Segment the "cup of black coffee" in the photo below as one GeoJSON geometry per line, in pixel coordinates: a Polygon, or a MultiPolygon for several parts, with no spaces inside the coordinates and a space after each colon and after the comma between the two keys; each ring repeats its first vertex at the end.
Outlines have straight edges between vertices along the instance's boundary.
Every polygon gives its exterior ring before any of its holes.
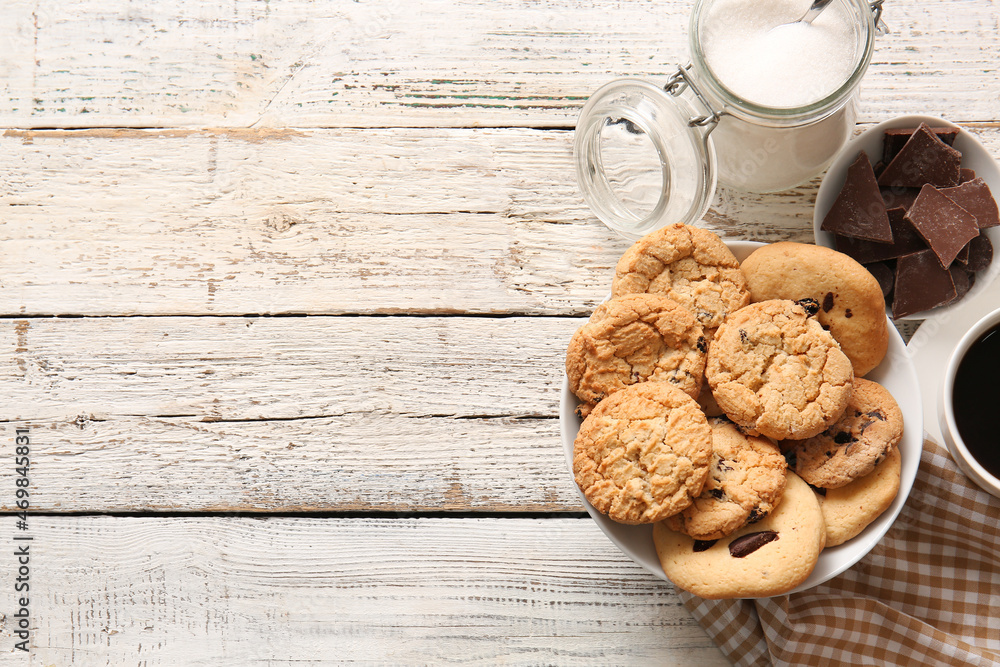
{"type": "Polygon", "coordinates": [[[1000,310],[996,310],[978,321],[962,338],[946,366],[939,403],[939,419],[944,440],[953,458],[964,473],[978,485],[995,496],[1000,497],[1000,310]]]}

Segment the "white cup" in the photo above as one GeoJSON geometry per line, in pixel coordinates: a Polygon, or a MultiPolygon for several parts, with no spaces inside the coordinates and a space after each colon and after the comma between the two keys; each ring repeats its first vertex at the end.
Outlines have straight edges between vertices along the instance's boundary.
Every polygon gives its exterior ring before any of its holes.
{"type": "Polygon", "coordinates": [[[973,457],[959,433],[955,418],[953,403],[954,382],[959,367],[971,345],[990,329],[1000,324],[1000,310],[995,310],[978,321],[961,339],[946,365],[942,388],[939,398],[938,413],[941,430],[946,445],[952,457],[963,472],[980,487],[995,496],[1000,497],[1000,479],[993,475],[973,457]]]}

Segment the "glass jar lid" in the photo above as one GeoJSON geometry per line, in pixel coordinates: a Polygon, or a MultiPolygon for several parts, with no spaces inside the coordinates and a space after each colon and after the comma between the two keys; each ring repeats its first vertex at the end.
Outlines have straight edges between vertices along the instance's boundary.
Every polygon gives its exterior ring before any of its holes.
{"type": "Polygon", "coordinates": [[[694,224],[706,213],[716,188],[716,159],[710,133],[719,117],[716,113],[696,110],[695,101],[682,94],[690,86],[683,67],[664,89],[643,80],[623,79],[610,82],[596,91],[584,106],[576,126],[574,152],[578,182],[589,207],[608,227],[633,240],[667,224],[676,223],[694,224]]]}

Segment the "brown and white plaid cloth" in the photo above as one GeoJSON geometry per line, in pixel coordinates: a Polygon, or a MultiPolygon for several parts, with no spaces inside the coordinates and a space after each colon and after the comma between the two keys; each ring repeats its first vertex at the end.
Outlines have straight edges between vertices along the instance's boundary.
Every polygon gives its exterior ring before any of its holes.
{"type": "Polygon", "coordinates": [[[900,515],[881,542],[869,554],[846,572],[808,591],[769,599],[708,601],[685,593],[681,597],[689,610],[733,663],[742,667],[774,665],[904,665],[908,667],[950,665],[1000,665],[1000,500],[979,489],[959,471],[943,447],[926,440],[916,480],[900,515]]]}

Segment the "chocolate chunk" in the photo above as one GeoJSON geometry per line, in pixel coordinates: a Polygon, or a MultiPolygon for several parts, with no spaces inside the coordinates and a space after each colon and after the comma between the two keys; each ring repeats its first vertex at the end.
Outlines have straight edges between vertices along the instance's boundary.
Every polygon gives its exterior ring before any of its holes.
{"type": "Polygon", "coordinates": [[[917,199],[905,216],[936,255],[943,269],[948,267],[966,244],[979,233],[975,217],[956,204],[932,185],[925,185],[917,199]]]}
{"type": "Polygon", "coordinates": [[[920,188],[902,187],[885,187],[880,189],[880,192],[886,205],[887,210],[898,208],[908,210],[919,194],[920,188]]]}
{"type": "Polygon", "coordinates": [[[761,532],[749,533],[737,538],[729,543],[729,550],[732,557],[737,558],[742,558],[749,555],[768,543],[778,539],[778,533],[774,531],[759,531],[761,532]]]}
{"type": "Polygon", "coordinates": [[[956,296],[954,300],[958,300],[965,296],[971,288],[972,284],[972,277],[969,271],[964,267],[954,264],[949,268],[956,291],[956,296]]]}
{"type": "Polygon", "coordinates": [[[989,238],[985,234],[982,234],[972,239],[969,244],[969,254],[965,269],[975,272],[986,270],[991,264],[993,259],[993,247],[989,238]]]}
{"type": "Polygon", "coordinates": [[[944,188],[939,191],[976,218],[979,229],[984,229],[1000,225],[1000,212],[989,187],[981,177],[952,188],[944,188]]]}
{"type": "Polygon", "coordinates": [[[694,552],[702,552],[707,550],[711,548],[718,540],[694,540],[693,549],[694,552]]]}
{"type": "Polygon", "coordinates": [[[926,243],[909,221],[905,220],[905,211],[901,208],[888,209],[888,216],[894,239],[892,243],[879,243],[840,236],[835,237],[836,249],[841,252],[850,256],[860,263],[865,264],[891,259],[928,248],[926,243]]]}
{"type": "Polygon", "coordinates": [[[819,312],[820,306],[817,300],[809,297],[798,300],[795,302],[803,308],[808,316],[814,316],[819,312]]]}
{"type": "Polygon", "coordinates": [[[832,292],[828,292],[825,296],[823,301],[822,308],[823,312],[829,312],[834,306],[834,296],[832,292]]]}
{"type": "Polygon", "coordinates": [[[865,152],[861,151],[856,159],[848,168],[844,184],[821,226],[822,230],[849,237],[888,243],[893,240],[886,211],[885,203],[879,190],[874,172],[865,152]]]}
{"type": "Polygon", "coordinates": [[[957,295],[950,271],[942,267],[933,251],[929,249],[901,257],[897,261],[892,312],[894,318],[903,317],[951,302],[957,295]]]}
{"type": "Polygon", "coordinates": [[[866,266],[870,273],[875,277],[879,284],[884,297],[888,298],[892,291],[894,283],[894,268],[884,262],[877,262],[866,266]]]}
{"type": "Polygon", "coordinates": [[[968,261],[968,257],[970,246],[971,245],[967,244],[959,251],[954,260],[952,265],[958,263],[963,266],[967,265],[968,261]]]}
{"type": "Polygon", "coordinates": [[[976,179],[977,178],[975,170],[964,168],[960,168],[960,184],[962,184],[976,179]]]}
{"type": "Polygon", "coordinates": [[[928,183],[940,187],[949,187],[959,185],[961,153],[939,140],[926,124],[921,124],[892,161],[888,164],[878,180],[879,186],[921,187],[928,183]]]}
{"type": "MultiPolygon", "coordinates": [[[[883,153],[882,162],[888,165],[899,152],[918,128],[896,128],[885,130],[883,138],[883,153]]],[[[929,128],[937,138],[952,147],[959,132],[959,128],[941,127],[929,128]]]]}

